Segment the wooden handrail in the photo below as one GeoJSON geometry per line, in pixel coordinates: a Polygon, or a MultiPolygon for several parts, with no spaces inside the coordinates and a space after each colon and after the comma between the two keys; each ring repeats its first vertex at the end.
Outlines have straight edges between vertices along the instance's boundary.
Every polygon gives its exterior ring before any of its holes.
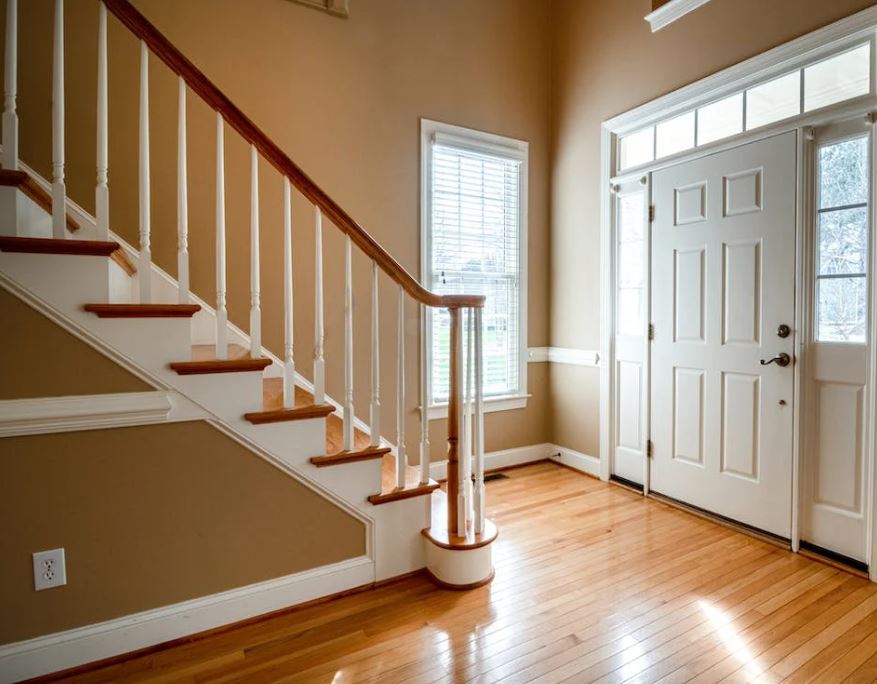
{"type": "Polygon", "coordinates": [[[158,57],[250,144],[254,145],[264,158],[291,182],[308,199],[321,208],[322,212],[392,279],[397,283],[415,300],[431,307],[445,307],[453,309],[468,307],[483,307],[485,299],[483,295],[440,295],[427,290],[364,229],[330,197],[210,80],[189,60],[150,22],[127,0],[103,0],[108,10],[114,15],[158,57]]]}

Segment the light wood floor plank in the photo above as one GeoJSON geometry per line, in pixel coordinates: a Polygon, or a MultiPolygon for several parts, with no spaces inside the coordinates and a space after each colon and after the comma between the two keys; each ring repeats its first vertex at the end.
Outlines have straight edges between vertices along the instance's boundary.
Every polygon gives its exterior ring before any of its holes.
{"type": "Polygon", "coordinates": [[[465,593],[438,590],[420,576],[325,603],[306,607],[61,680],[73,682],[240,682],[442,684],[446,682],[732,682],[877,682],[877,588],[861,578],[624,489],[546,462],[506,471],[507,478],[488,483],[489,514],[502,531],[493,551],[497,577],[491,585],[465,593]]]}

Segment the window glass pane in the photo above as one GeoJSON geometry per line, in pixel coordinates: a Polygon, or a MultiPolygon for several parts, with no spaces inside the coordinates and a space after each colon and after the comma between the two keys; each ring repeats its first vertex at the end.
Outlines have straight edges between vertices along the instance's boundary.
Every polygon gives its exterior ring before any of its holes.
{"type": "Polygon", "coordinates": [[[621,138],[620,149],[620,168],[624,169],[629,168],[643,164],[653,160],[654,150],[654,128],[651,127],[635,133],[621,138]]]}
{"type": "Polygon", "coordinates": [[[821,209],[868,202],[868,137],[861,137],[855,139],[824,146],[819,149],[819,209],[821,209]]]}
{"type": "Polygon", "coordinates": [[[697,144],[701,145],[742,132],[743,94],[739,93],[698,109],[697,129],[698,127],[697,144]]]}
{"type": "MultiPolygon", "coordinates": [[[[435,143],[432,148],[431,204],[431,290],[441,294],[482,294],[487,296],[483,313],[484,396],[516,394],[520,391],[520,339],[518,286],[520,278],[520,211],[521,165],[519,160],[435,143]]],[[[450,321],[447,311],[433,309],[432,314],[432,401],[441,403],[448,400],[450,321]]]]}
{"type": "Polygon", "coordinates": [[[639,336],[643,334],[644,323],[643,310],[643,291],[639,288],[629,288],[627,289],[620,289],[618,293],[618,333],[622,335],[639,336]]]}
{"type": "Polygon", "coordinates": [[[851,98],[869,93],[870,89],[870,43],[855,49],[815,64],[805,69],[805,111],[809,111],[851,98]]]}
{"type": "Polygon", "coordinates": [[[656,146],[658,159],[694,147],[695,141],[695,115],[692,111],[656,125],[656,146]]]}
{"type": "Polygon", "coordinates": [[[853,209],[835,210],[819,214],[819,275],[854,274],[866,273],[868,212],[867,207],[853,209]]]}
{"type": "Polygon", "coordinates": [[[799,114],[801,97],[800,88],[800,71],[796,71],[748,90],[746,98],[747,129],[752,129],[799,114]]]}
{"type": "Polygon", "coordinates": [[[822,278],[817,281],[817,340],[823,342],[865,342],[867,292],[866,287],[867,279],[863,277],[855,278],[822,278]]]}
{"type": "Polygon", "coordinates": [[[618,233],[620,242],[627,242],[642,241],[644,236],[645,220],[645,192],[634,192],[619,195],[618,204],[618,233]]]}
{"type": "Polygon", "coordinates": [[[639,242],[621,243],[619,250],[619,288],[641,287],[643,283],[643,274],[644,270],[643,255],[643,244],[639,242]]]}

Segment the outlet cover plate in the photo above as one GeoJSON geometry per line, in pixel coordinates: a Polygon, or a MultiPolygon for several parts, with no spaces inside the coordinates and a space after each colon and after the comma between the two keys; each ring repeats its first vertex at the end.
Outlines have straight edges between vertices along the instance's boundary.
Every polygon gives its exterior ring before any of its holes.
{"type": "Polygon", "coordinates": [[[65,553],[63,548],[33,553],[34,586],[36,591],[62,586],[66,584],[66,572],[65,553]]]}

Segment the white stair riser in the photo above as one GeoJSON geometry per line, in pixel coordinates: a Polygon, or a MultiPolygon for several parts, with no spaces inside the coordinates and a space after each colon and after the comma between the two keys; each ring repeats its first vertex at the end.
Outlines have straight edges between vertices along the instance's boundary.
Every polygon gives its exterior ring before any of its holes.
{"type": "Polygon", "coordinates": [[[427,495],[402,500],[374,507],[375,527],[375,543],[376,577],[378,581],[405,574],[424,567],[426,561],[422,530],[430,525],[431,506],[431,497],[427,495]]]}
{"type": "Polygon", "coordinates": [[[0,235],[6,236],[50,238],[52,234],[51,218],[45,211],[16,188],[6,186],[0,188],[0,216],[4,217],[0,225],[0,235]]]}
{"type": "Polygon", "coordinates": [[[0,252],[0,270],[13,278],[33,293],[64,311],[77,310],[84,314],[80,309],[84,303],[107,303],[109,294],[109,266],[107,257],[89,256],[0,252]]]}

